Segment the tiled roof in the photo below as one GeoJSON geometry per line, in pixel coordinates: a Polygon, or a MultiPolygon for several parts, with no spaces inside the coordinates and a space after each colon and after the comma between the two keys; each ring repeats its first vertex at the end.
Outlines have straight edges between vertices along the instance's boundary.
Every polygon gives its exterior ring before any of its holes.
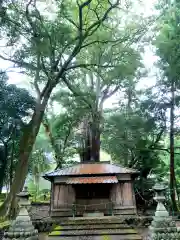
{"type": "Polygon", "coordinates": [[[118,180],[116,176],[99,176],[97,177],[70,177],[66,182],[66,184],[91,184],[96,183],[94,184],[99,183],[118,183],[118,180]]]}
{"type": "Polygon", "coordinates": [[[137,173],[137,171],[133,169],[129,168],[121,167],[123,166],[107,163],[81,163],[65,168],[56,170],[56,171],[48,173],[44,175],[45,178],[49,178],[57,176],[74,176],[91,175],[116,174],[125,174],[127,173],[132,174],[137,173]]]}

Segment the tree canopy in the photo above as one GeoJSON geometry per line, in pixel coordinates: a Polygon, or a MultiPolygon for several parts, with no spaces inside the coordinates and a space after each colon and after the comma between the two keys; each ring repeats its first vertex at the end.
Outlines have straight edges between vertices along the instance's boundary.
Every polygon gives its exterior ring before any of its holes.
{"type": "Polygon", "coordinates": [[[0,190],[2,190],[3,184],[5,184],[7,179],[12,185],[12,180],[14,173],[15,165],[17,164],[17,160],[19,153],[19,143],[21,136],[21,132],[27,125],[35,105],[35,102],[33,98],[27,91],[27,90],[16,87],[16,85],[10,84],[7,83],[8,77],[3,73],[1,73],[0,78],[0,134],[1,158],[0,171],[1,175],[0,180],[0,190]]]}

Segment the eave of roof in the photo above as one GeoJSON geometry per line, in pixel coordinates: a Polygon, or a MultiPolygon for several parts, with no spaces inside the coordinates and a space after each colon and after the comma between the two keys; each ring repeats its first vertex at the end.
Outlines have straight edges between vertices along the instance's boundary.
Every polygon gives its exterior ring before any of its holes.
{"type": "Polygon", "coordinates": [[[90,176],[92,177],[69,177],[66,182],[66,184],[95,184],[100,183],[107,184],[114,183],[118,183],[118,180],[116,176],[98,176],[94,177],[90,176]]]}
{"type": "Polygon", "coordinates": [[[54,178],[54,177],[73,176],[91,176],[119,174],[132,174],[130,175],[138,174],[138,171],[133,169],[120,166],[121,165],[107,163],[103,162],[97,162],[93,163],[81,163],[67,167],[62,169],[58,169],[55,171],[48,173],[43,176],[45,179],[50,180],[54,178]]]}

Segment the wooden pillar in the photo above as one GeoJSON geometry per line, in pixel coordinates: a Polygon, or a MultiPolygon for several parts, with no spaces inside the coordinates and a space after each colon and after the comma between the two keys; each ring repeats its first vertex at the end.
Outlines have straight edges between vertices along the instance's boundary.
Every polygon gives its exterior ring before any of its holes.
{"type": "Polygon", "coordinates": [[[51,182],[51,191],[50,195],[51,193],[50,198],[50,212],[53,208],[54,204],[54,184],[55,183],[51,182]]]}
{"type": "Polygon", "coordinates": [[[123,185],[122,189],[123,197],[123,205],[126,206],[134,206],[133,196],[132,187],[132,182],[130,181],[126,182],[124,182],[123,185]]]}
{"type": "Polygon", "coordinates": [[[110,196],[110,200],[116,205],[122,205],[122,199],[123,201],[122,196],[122,194],[121,183],[116,183],[118,184],[114,184],[111,190],[110,196]]]}
{"type": "Polygon", "coordinates": [[[53,192],[52,196],[53,194],[52,200],[53,198],[53,208],[57,208],[58,206],[58,199],[59,189],[59,185],[58,184],[54,184],[53,188],[53,192]]]}
{"type": "Polygon", "coordinates": [[[72,185],[59,184],[55,184],[54,187],[54,202],[53,204],[54,208],[68,207],[72,207],[73,202],[74,204],[75,198],[75,192],[72,186],[72,185]]]}

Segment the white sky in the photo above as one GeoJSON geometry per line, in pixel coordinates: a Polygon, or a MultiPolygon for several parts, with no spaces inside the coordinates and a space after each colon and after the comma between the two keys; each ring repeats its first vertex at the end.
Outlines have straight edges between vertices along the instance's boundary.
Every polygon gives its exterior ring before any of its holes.
{"type": "MultiPolygon", "coordinates": [[[[157,58],[153,53],[150,47],[146,47],[145,53],[143,55],[143,62],[145,66],[149,71],[148,76],[145,78],[141,79],[139,83],[138,84],[138,88],[140,88],[140,89],[149,87],[155,84],[156,80],[155,76],[153,76],[156,70],[154,66],[153,65],[157,58]]],[[[32,88],[29,83],[29,79],[25,76],[21,74],[14,72],[10,72],[8,73],[9,79],[9,83],[12,83],[18,85],[27,89],[32,92],[32,88]]],[[[153,11],[153,5],[155,1],[156,0],[141,0],[142,4],[141,7],[143,8],[140,10],[144,15],[149,16],[147,15],[152,15],[153,11]]],[[[113,96],[105,102],[104,108],[111,108],[118,101],[120,97],[119,94],[113,96]]],[[[1,59],[0,58],[0,63],[1,69],[9,69],[12,65],[12,64],[8,62],[1,59]]],[[[47,4],[48,7],[52,0],[46,0],[47,4]]]]}

